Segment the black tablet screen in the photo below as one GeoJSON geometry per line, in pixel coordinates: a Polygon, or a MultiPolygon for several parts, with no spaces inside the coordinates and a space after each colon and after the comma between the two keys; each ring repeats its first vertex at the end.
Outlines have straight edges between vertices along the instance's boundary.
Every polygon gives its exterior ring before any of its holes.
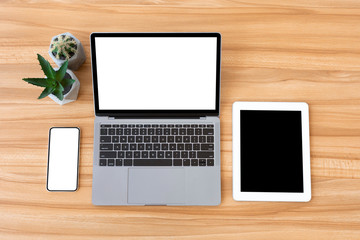
{"type": "Polygon", "coordinates": [[[302,143],[301,111],[245,110],[240,110],[240,158],[241,182],[240,187],[242,192],[304,192],[303,186],[302,143]]]}

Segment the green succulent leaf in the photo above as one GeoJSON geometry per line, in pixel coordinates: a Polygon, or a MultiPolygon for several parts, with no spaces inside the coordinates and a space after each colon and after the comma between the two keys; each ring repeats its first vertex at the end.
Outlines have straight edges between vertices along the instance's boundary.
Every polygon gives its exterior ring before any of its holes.
{"type": "Polygon", "coordinates": [[[64,88],[60,82],[58,82],[56,89],[57,90],[58,90],[62,92],[64,91],[64,88]]]}
{"type": "Polygon", "coordinates": [[[28,83],[36,86],[45,87],[51,87],[52,85],[52,84],[48,79],[44,78],[23,78],[24,81],[28,83]]]}
{"type": "Polygon", "coordinates": [[[51,87],[46,87],[43,91],[38,98],[39,99],[41,99],[47,96],[53,92],[55,88],[51,87]]]}
{"type": "Polygon", "coordinates": [[[66,60],[62,65],[58,71],[57,70],[55,76],[56,80],[58,80],[60,82],[62,82],[63,78],[64,79],[68,65],[68,60],[66,60]]]}
{"type": "Polygon", "coordinates": [[[52,67],[48,61],[39,54],[37,54],[39,62],[44,73],[48,78],[53,79],[55,78],[55,71],[52,67]]]}
{"type": "Polygon", "coordinates": [[[74,83],[76,81],[73,79],[63,79],[61,83],[63,87],[66,87],[74,83]]]}
{"type": "Polygon", "coordinates": [[[61,90],[59,89],[55,89],[52,93],[61,101],[62,101],[64,97],[61,90]]]}

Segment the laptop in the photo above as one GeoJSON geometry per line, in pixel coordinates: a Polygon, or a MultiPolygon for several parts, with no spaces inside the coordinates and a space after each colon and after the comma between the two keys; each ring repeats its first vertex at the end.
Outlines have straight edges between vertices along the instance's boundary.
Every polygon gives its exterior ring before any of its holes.
{"type": "Polygon", "coordinates": [[[221,201],[220,146],[220,123],[219,118],[221,37],[219,33],[92,33],[90,37],[95,114],[94,129],[94,144],[92,201],[93,205],[219,205],[221,201]]]}

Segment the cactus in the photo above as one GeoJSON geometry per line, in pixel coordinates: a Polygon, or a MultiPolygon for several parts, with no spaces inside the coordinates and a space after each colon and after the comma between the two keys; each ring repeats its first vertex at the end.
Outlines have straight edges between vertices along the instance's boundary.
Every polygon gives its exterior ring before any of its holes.
{"type": "Polygon", "coordinates": [[[75,40],[70,36],[66,35],[59,35],[51,42],[50,49],[51,52],[56,59],[63,60],[68,60],[73,56],[74,56],[77,50],[77,44],[75,40]]]}

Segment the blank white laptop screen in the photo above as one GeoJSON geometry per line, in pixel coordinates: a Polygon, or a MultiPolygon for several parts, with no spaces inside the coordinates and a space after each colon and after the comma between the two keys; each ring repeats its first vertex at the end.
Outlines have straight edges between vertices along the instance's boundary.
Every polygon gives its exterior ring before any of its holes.
{"type": "Polygon", "coordinates": [[[216,37],[113,37],[109,38],[95,37],[95,43],[99,106],[99,110],[216,110],[216,63],[217,41],[216,37]]]}

